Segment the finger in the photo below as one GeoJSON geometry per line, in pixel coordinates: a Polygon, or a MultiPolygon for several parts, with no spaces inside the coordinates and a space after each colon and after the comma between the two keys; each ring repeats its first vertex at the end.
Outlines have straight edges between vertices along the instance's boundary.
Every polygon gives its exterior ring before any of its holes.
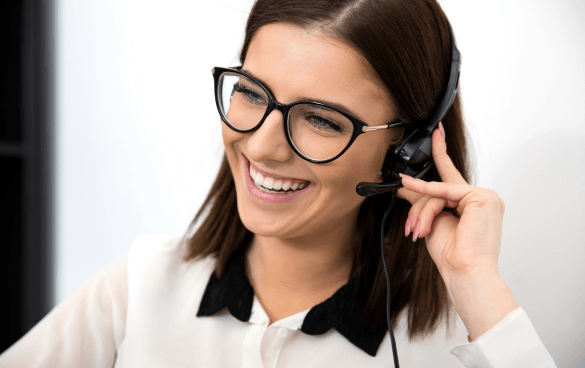
{"type": "MultiPolygon", "coordinates": [[[[412,229],[413,233],[418,233],[418,229],[417,225],[420,226],[419,217],[422,211],[426,204],[432,197],[427,195],[423,195],[418,201],[414,203],[409,211],[409,216],[406,222],[405,227],[405,236],[408,236],[412,229]]],[[[413,241],[417,240],[413,237],[413,241]]]]}
{"type": "Polygon", "coordinates": [[[427,182],[420,179],[416,179],[409,176],[404,176],[404,174],[400,174],[402,177],[402,183],[404,187],[411,191],[421,194],[428,195],[432,197],[436,197],[455,202],[459,202],[466,196],[475,190],[481,189],[467,184],[461,184],[446,182],[427,182]]]}
{"type": "Polygon", "coordinates": [[[423,195],[412,191],[407,189],[403,187],[397,190],[397,197],[403,199],[407,200],[411,205],[417,202],[423,195]]]}
{"type": "Polygon", "coordinates": [[[446,207],[453,208],[457,208],[459,206],[459,202],[452,201],[450,200],[446,200],[445,208],[446,207]]]}
{"type": "Polygon", "coordinates": [[[443,210],[445,206],[446,200],[440,198],[436,198],[432,197],[429,201],[427,201],[419,216],[420,225],[418,231],[413,234],[414,237],[422,238],[429,234],[432,229],[432,225],[436,216],[440,214],[443,210]]]}
{"type": "Polygon", "coordinates": [[[410,190],[433,197],[441,198],[455,202],[458,202],[457,211],[461,215],[468,204],[473,202],[480,207],[484,207],[483,212],[487,209],[491,210],[497,208],[498,214],[503,218],[502,201],[498,194],[493,190],[481,188],[465,184],[461,184],[438,182],[427,182],[422,180],[404,176],[402,180],[403,185],[410,190]]]}
{"type": "Polygon", "coordinates": [[[467,183],[459,171],[454,165],[451,159],[447,153],[446,143],[443,137],[444,129],[441,121],[439,122],[439,126],[432,135],[432,155],[438,172],[443,182],[447,182],[463,184],[467,184],[467,183]]]}

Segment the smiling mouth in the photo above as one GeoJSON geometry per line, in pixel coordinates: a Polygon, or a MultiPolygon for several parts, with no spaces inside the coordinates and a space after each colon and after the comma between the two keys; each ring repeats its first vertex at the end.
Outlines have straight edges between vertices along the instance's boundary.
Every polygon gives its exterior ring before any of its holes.
{"type": "Polygon", "coordinates": [[[301,190],[310,185],[311,181],[305,181],[286,179],[282,179],[265,176],[258,172],[250,165],[249,170],[250,176],[255,186],[261,190],[268,193],[273,193],[288,194],[296,192],[301,190]]]}

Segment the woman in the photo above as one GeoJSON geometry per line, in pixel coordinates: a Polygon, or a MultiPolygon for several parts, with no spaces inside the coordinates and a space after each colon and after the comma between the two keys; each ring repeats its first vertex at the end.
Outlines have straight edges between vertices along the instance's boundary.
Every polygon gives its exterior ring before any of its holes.
{"type": "Polygon", "coordinates": [[[391,179],[389,169],[393,150],[412,128],[427,123],[445,92],[453,52],[447,19],[436,2],[427,0],[395,1],[346,1],[332,0],[294,1],[258,0],[250,13],[239,68],[215,68],[213,72],[226,154],[213,188],[183,239],[148,238],[137,241],[128,255],[97,275],[56,308],[0,358],[0,366],[158,366],[250,367],[391,366],[400,359],[403,367],[501,366],[510,367],[555,366],[526,316],[499,275],[497,267],[504,203],[495,192],[469,185],[464,129],[458,97],[432,136],[432,156],[435,166],[420,180],[401,175],[403,187],[392,193],[364,198],[355,193],[360,182],[383,183],[391,179]],[[391,297],[390,319],[397,339],[386,326],[385,264],[389,270],[391,297]],[[385,253],[378,250],[379,228],[384,228],[385,253]],[[362,126],[385,128],[357,135],[362,126]],[[393,209],[386,228],[382,219],[389,206],[393,209]]]}

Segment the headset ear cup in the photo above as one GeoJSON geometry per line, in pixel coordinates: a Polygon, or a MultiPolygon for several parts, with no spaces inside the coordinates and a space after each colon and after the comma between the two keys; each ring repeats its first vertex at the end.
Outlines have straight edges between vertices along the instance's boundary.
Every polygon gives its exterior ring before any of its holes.
{"type": "MultiPolygon", "coordinates": [[[[413,126],[408,124],[407,125],[402,132],[400,139],[397,143],[393,145],[388,148],[386,153],[385,158],[382,169],[384,181],[384,183],[391,181],[392,179],[390,176],[394,170],[393,169],[396,160],[398,149],[402,147],[406,138],[412,133],[413,126]]],[[[394,178],[396,180],[400,180],[396,173],[398,179],[394,178]]]]}
{"type": "Polygon", "coordinates": [[[407,153],[410,141],[412,140],[412,137],[417,135],[419,129],[413,124],[404,131],[402,140],[395,146],[391,147],[388,157],[389,157],[387,171],[387,175],[384,177],[389,181],[401,181],[400,173],[405,173],[407,170],[407,162],[411,155],[412,154],[407,153]]]}

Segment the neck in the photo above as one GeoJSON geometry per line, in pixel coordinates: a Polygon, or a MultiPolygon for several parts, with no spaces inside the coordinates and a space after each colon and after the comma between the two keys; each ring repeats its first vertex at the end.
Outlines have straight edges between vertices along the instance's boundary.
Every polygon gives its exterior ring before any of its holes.
{"type": "MultiPolygon", "coordinates": [[[[256,295],[269,317],[271,323],[288,316],[304,311],[325,300],[348,281],[353,263],[353,234],[355,227],[344,224],[335,224],[329,230],[303,237],[285,239],[255,235],[247,255],[247,273],[256,295]]],[[[355,219],[351,215],[347,222],[355,224],[355,219]]]]}

